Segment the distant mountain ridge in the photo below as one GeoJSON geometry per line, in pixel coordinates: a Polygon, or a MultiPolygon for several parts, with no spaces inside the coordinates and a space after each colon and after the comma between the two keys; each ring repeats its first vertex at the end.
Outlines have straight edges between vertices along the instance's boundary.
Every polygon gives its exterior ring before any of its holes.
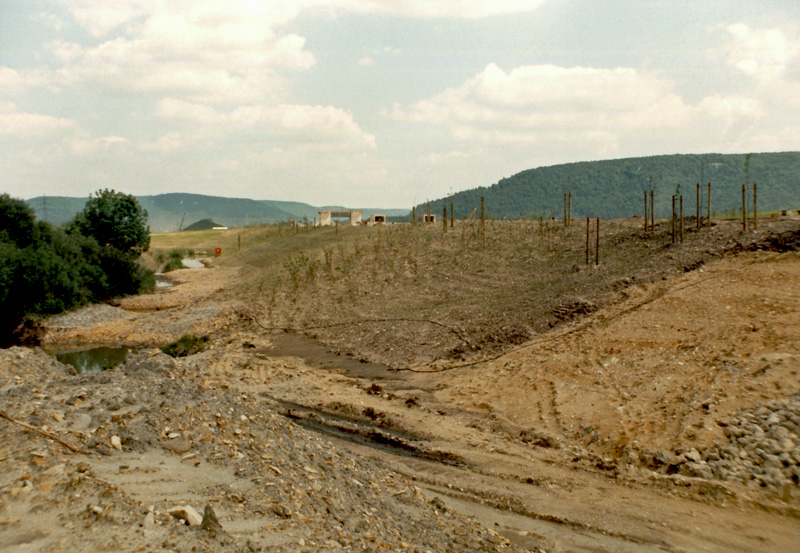
{"type": "MultiPolygon", "coordinates": [[[[564,193],[572,193],[572,216],[617,219],[643,214],[644,206],[643,191],[653,189],[656,217],[668,217],[671,209],[671,196],[679,191],[683,198],[685,215],[694,215],[696,202],[696,184],[712,182],[711,207],[713,213],[721,214],[741,210],[741,186],[747,180],[748,188],[755,182],[758,186],[758,210],[800,209],[800,152],[750,153],[748,167],[749,179],[745,172],[746,154],[679,154],[564,164],[527,170],[503,179],[491,186],[472,189],[430,202],[432,213],[441,216],[445,205],[449,213],[451,201],[457,218],[469,216],[473,209],[480,209],[480,197],[485,197],[487,218],[510,218],[548,216],[563,217],[564,193]]],[[[417,205],[418,218],[426,208],[426,203],[417,205]]]]}
{"type": "MultiPolygon", "coordinates": [[[[150,228],[154,232],[169,232],[184,228],[204,219],[211,219],[229,227],[241,227],[249,225],[306,219],[310,222],[319,217],[318,212],[321,208],[300,202],[231,198],[185,193],[168,193],[149,196],[137,196],[138,200],[147,211],[150,228]]],[[[35,211],[38,218],[60,225],[69,222],[84,206],[87,198],[40,196],[26,201],[35,211]]],[[[382,209],[368,208],[363,210],[365,220],[371,213],[384,213],[388,215],[404,215],[409,211],[402,209],[382,209]]]]}
{"type": "MultiPolygon", "coordinates": [[[[695,208],[696,182],[712,183],[712,213],[721,214],[741,209],[741,187],[744,182],[758,184],[758,210],[800,209],[800,152],[751,153],[747,168],[749,175],[745,173],[746,154],[680,154],[573,163],[530,169],[501,180],[494,185],[463,191],[447,197],[431,201],[431,213],[441,216],[443,208],[453,202],[457,219],[466,217],[475,209],[479,209],[481,196],[485,197],[488,218],[509,218],[549,216],[563,217],[563,194],[572,193],[572,217],[625,218],[643,213],[643,190],[654,190],[656,217],[666,217],[669,213],[672,195],[679,192],[684,196],[684,215],[693,215],[695,208]]],[[[148,213],[152,232],[177,231],[205,218],[230,227],[241,227],[253,224],[295,220],[312,222],[321,209],[348,209],[341,206],[318,207],[300,202],[244,199],[182,193],[169,193],[137,198],[148,213]]],[[[83,208],[87,198],[41,196],[27,201],[39,218],[63,225],[83,208]]],[[[410,209],[363,208],[363,219],[373,214],[384,214],[394,220],[408,220],[410,209]]],[[[425,203],[417,205],[417,213],[420,217],[426,207],[425,203]]]]}

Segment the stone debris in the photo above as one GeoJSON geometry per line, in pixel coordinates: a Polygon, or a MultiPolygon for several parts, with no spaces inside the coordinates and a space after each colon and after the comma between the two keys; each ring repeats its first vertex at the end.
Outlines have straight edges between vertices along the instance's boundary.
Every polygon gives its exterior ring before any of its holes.
{"type": "Polygon", "coordinates": [[[201,529],[202,529],[212,534],[215,534],[222,531],[223,529],[218,519],[214,510],[210,505],[206,505],[201,523],[201,529]]]}
{"type": "Polygon", "coordinates": [[[718,421],[728,442],[715,445],[702,451],[692,449],[682,452],[660,451],[652,457],[651,465],[661,472],[711,480],[737,482],[753,488],[767,488],[783,493],[784,488],[800,485],[800,394],[788,398],[771,402],[754,409],[744,410],[727,420],[718,421]]]}
{"type": "Polygon", "coordinates": [[[175,553],[265,551],[284,553],[300,551],[443,551],[459,553],[478,551],[520,551],[480,524],[408,491],[414,488],[407,478],[331,443],[320,434],[299,426],[280,414],[281,404],[231,386],[208,385],[209,375],[198,368],[198,359],[175,360],[153,349],[130,354],[123,365],[100,373],[75,375],[41,350],[0,349],[0,402],[9,413],[23,420],[58,410],[64,419],[50,430],[56,435],[68,439],[88,455],[73,455],[58,443],[13,424],[0,424],[3,466],[0,476],[0,495],[8,512],[30,512],[25,524],[3,527],[3,543],[23,544],[30,550],[169,550],[175,553]],[[202,517],[190,504],[205,505],[202,517]],[[28,503],[34,496],[38,506],[32,512],[28,503]]]}
{"type": "Polygon", "coordinates": [[[691,469],[717,479],[739,481],[752,487],[767,487],[781,490],[788,485],[797,486],[800,482],[800,394],[792,397],[772,402],[753,410],[742,411],[730,420],[724,422],[723,432],[729,440],[729,444],[715,446],[704,452],[703,460],[691,469]]]}
{"type": "Polygon", "coordinates": [[[184,521],[189,526],[197,526],[202,525],[203,519],[195,509],[189,505],[185,505],[170,509],[165,513],[172,516],[177,519],[184,521]]]}

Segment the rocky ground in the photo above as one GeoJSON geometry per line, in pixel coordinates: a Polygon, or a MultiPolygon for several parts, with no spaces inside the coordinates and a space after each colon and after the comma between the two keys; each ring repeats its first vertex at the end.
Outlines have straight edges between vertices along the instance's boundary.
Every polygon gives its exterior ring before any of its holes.
{"type": "MultiPolygon", "coordinates": [[[[77,376],[42,351],[16,348],[0,352],[0,473],[0,550],[396,551],[792,551],[800,541],[798,474],[800,381],[800,259],[796,221],[776,221],[756,233],[743,234],[725,223],[694,234],[680,247],[659,238],[638,239],[623,222],[604,239],[620,244],[621,257],[591,270],[576,265],[577,241],[565,266],[541,235],[522,244],[559,273],[536,286],[568,295],[531,301],[515,313],[507,307],[524,280],[532,269],[514,246],[495,266],[485,254],[464,252],[459,232],[431,266],[434,278],[408,268],[428,253],[404,249],[401,235],[374,235],[355,263],[329,277],[321,264],[301,282],[264,280],[268,265],[257,270],[244,256],[216,267],[171,272],[176,286],[114,305],[96,306],[50,319],[47,348],[90,342],[151,346],[190,333],[211,335],[209,350],[178,360],[146,347],[115,370],[77,376]],[[462,269],[482,262],[483,277],[442,279],[452,256],[462,256],[462,269]],[[421,311],[406,311],[392,297],[437,298],[447,291],[452,299],[421,311]],[[379,285],[363,278],[379,260],[391,270],[379,285]],[[329,353],[312,339],[283,332],[290,324],[329,342],[329,353]],[[450,305],[470,291],[485,292],[474,306],[450,305]],[[354,309],[374,309],[359,315],[370,324],[352,324],[354,309]],[[504,289],[493,270],[511,274],[504,289]],[[258,291],[245,285],[260,273],[258,291]],[[472,312],[495,310],[484,319],[472,312]]],[[[417,229],[407,243],[428,248],[427,229],[417,229]]],[[[531,230],[511,226],[506,237],[531,230]]],[[[282,272],[296,266],[279,261],[282,272]]]]}
{"type": "Polygon", "coordinates": [[[0,428],[2,439],[0,488],[1,548],[7,551],[332,551],[483,551],[516,550],[496,533],[447,509],[438,499],[428,499],[412,481],[339,447],[279,415],[277,401],[233,387],[215,387],[188,361],[177,361],[154,349],[131,355],[123,366],[98,374],[75,375],[40,350],[14,348],[0,352],[2,406],[7,417],[0,428]]]}

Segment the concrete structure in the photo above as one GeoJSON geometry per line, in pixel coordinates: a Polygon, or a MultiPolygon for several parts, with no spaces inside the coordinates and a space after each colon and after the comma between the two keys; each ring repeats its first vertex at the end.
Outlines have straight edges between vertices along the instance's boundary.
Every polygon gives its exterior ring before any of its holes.
{"type": "Polygon", "coordinates": [[[320,226],[329,226],[333,225],[332,218],[345,218],[349,219],[349,225],[354,226],[361,224],[362,210],[326,210],[324,211],[319,211],[320,219],[320,226]]]}
{"type": "Polygon", "coordinates": [[[386,220],[386,215],[384,214],[374,214],[370,216],[369,220],[369,224],[374,225],[372,226],[379,225],[385,225],[387,221],[386,220]]]}
{"type": "Polygon", "coordinates": [[[424,214],[423,217],[424,223],[431,224],[436,222],[436,215],[434,214],[424,214]]]}

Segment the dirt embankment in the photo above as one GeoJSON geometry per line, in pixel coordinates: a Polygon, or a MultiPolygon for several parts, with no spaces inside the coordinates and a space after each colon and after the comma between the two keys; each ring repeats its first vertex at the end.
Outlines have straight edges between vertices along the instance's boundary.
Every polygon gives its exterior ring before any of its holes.
{"type": "MultiPolygon", "coordinates": [[[[575,222],[568,228],[559,225],[544,228],[531,221],[495,221],[488,225],[485,249],[475,227],[462,222],[445,235],[438,225],[360,229],[356,239],[349,235],[334,247],[305,246],[302,254],[279,255],[283,265],[274,270],[278,278],[265,279],[261,267],[252,268],[261,280],[248,299],[244,312],[268,330],[294,329],[313,336],[338,351],[397,368],[416,365],[472,359],[476,354],[489,356],[542,335],[560,326],[625,300],[631,290],[698,269],[708,262],[752,249],[784,250],[797,243],[798,220],[762,220],[758,232],[741,233],[741,225],[735,222],[716,222],[712,227],[699,229],[687,224],[683,243],[673,244],[669,222],[659,223],[654,231],[644,234],[640,220],[602,222],[599,265],[595,266],[593,235],[590,245],[590,264],[586,264],[585,227],[575,222]]],[[[280,254],[265,244],[262,257],[280,254]]]]}

